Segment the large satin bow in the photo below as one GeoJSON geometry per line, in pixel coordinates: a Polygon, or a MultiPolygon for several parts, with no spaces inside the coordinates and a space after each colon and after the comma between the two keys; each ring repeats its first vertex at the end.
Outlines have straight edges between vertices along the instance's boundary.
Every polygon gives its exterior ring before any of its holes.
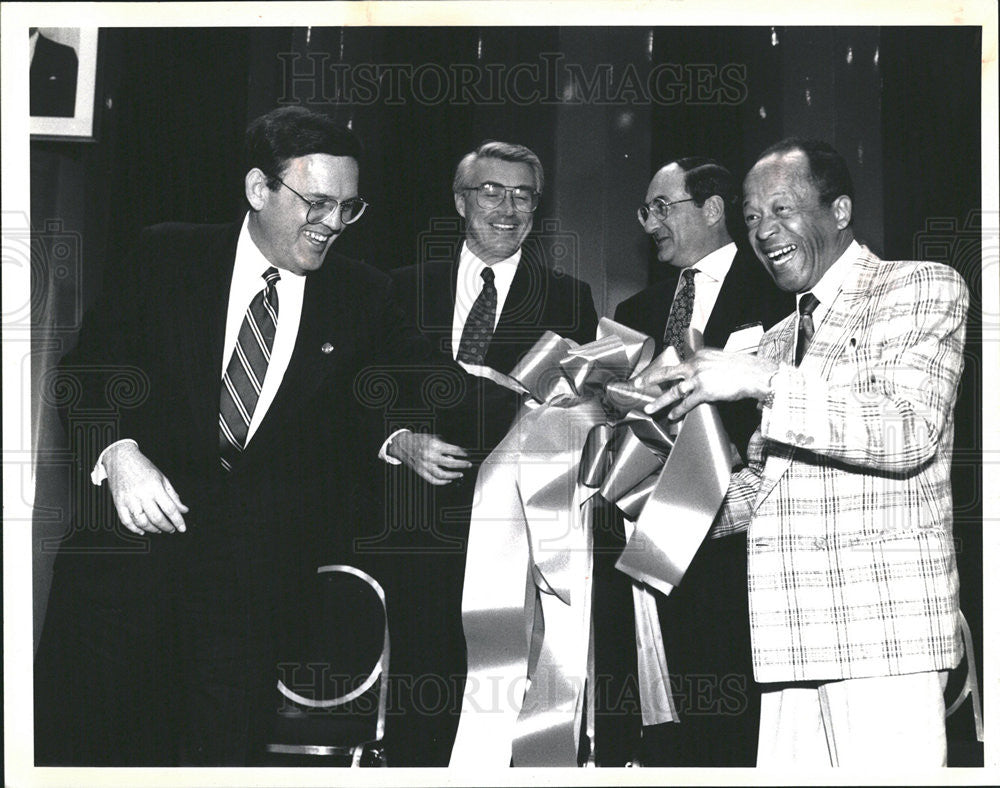
{"type": "Polygon", "coordinates": [[[647,585],[669,594],[710,526],[729,482],[729,444],[713,407],[704,404],[690,412],[679,431],[640,412],[652,395],[636,391],[627,380],[655,366],[671,366],[679,362],[672,347],[653,360],[653,340],[609,319],[601,319],[596,341],[579,346],[548,331],[508,377],[484,368],[476,372],[528,395],[512,428],[479,469],[470,531],[462,608],[469,667],[461,719],[450,763],[469,767],[520,765],[576,765],[585,707],[588,732],[593,740],[593,657],[591,617],[592,523],[597,491],[637,521],[616,567],[632,577],[641,704],[644,725],[676,719],[655,603],[647,585]]]}

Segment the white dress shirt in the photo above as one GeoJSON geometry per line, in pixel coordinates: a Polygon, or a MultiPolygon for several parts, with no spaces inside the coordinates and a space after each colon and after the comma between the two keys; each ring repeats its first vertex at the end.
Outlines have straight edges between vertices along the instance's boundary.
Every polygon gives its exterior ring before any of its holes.
{"type": "MultiPolygon", "coordinates": [[[[276,395],[291,357],[299,328],[306,277],[279,268],[280,278],[276,284],[278,296],[278,319],[270,359],[259,397],[248,429],[247,444],[251,440],[276,395]]],[[[264,288],[263,273],[272,266],[251,238],[248,227],[249,213],[244,219],[238,240],[232,277],[230,284],[220,380],[230,361],[245,314],[254,296],[264,288]]],[[[108,446],[102,452],[91,474],[92,483],[99,485],[107,476],[103,461],[106,451],[122,442],[138,443],[132,439],[123,439],[108,446]]]]}
{"type": "MultiPolygon", "coordinates": [[[[469,314],[484,285],[481,273],[488,265],[469,250],[467,243],[463,243],[459,259],[453,315],[452,338],[452,355],[456,360],[464,327],[469,314]]],[[[494,318],[494,331],[497,326],[521,256],[520,247],[511,257],[493,264],[494,282],[497,292],[497,306],[494,318]]]]}
{"type": "MultiPolygon", "coordinates": [[[[279,308],[275,335],[267,370],[248,430],[247,443],[251,440],[264,417],[279,387],[292,354],[299,327],[306,278],[279,267],[280,278],[276,284],[279,308]]],[[[263,273],[272,265],[251,239],[248,228],[249,213],[243,224],[238,242],[229,296],[220,380],[229,364],[247,310],[252,300],[264,287],[263,273]]]]}
{"type": "MultiPolygon", "coordinates": [[[[721,290],[725,278],[733,263],[737,249],[736,244],[731,242],[704,256],[692,266],[698,270],[694,278],[695,294],[690,325],[690,329],[695,329],[703,334],[721,290]]],[[[676,298],[683,284],[684,277],[680,276],[673,296],[676,298]]]]}

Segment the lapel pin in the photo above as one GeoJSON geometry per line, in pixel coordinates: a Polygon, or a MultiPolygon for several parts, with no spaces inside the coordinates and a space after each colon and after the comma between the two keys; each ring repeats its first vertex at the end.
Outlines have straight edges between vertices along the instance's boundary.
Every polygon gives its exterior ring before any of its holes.
{"type": "Polygon", "coordinates": [[[332,353],[335,348],[330,342],[326,342],[322,345],[321,349],[324,354],[328,354],[332,353]]]}

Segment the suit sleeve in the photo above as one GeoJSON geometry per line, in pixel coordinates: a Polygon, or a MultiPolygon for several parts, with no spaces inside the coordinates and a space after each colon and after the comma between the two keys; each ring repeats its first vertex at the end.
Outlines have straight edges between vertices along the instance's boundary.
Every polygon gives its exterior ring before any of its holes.
{"type": "Polygon", "coordinates": [[[117,440],[131,438],[143,446],[142,414],[150,407],[149,352],[156,352],[145,345],[147,301],[156,287],[150,287],[152,262],[147,252],[151,246],[150,227],[141,232],[138,243],[120,263],[109,265],[105,272],[101,294],[84,316],[76,346],[60,360],[56,377],[51,383],[61,419],[67,429],[71,409],[76,413],[111,414],[119,427],[114,434],[96,436],[97,440],[82,441],[76,459],[81,469],[89,473],[103,449],[117,440]]]}
{"type": "Polygon", "coordinates": [[[890,472],[912,472],[935,455],[942,432],[951,417],[963,363],[963,351],[968,291],[958,274],[946,266],[924,262],[908,270],[872,306],[869,335],[853,337],[845,351],[854,373],[833,382],[818,374],[784,364],[774,378],[774,403],[762,413],[762,433],[766,439],[809,450],[815,454],[852,465],[890,472]]]}

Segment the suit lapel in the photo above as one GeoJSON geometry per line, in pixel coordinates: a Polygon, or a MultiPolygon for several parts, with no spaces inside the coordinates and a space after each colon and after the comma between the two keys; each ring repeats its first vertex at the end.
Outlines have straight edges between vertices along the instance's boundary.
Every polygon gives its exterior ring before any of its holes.
{"type": "Polygon", "coordinates": [[[511,283],[507,297],[484,361],[486,365],[506,374],[513,369],[521,354],[529,349],[535,339],[528,340],[532,333],[530,329],[539,325],[538,312],[545,296],[543,271],[522,249],[522,255],[511,283]]]}
{"type": "MultiPolygon", "coordinates": [[[[788,468],[795,450],[783,444],[771,447],[764,467],[760,486],[755,504],[755,509],[763,502],[788,468]]],[[[775,360],[782,364],[794,364],[794,350],[797,325],[794,317],[790,317],[773,329],[774,335],[770,337],[774,350],[770,352],[763,351],[766,356],[775,360]]]]}
{"type": "MultiPolygon", "coordinates": [[[[799,368],[806,372],[829,376],[829,370],[842,356],[843,348],[856,331],[865,314],[863,309],[859,309],[859,301],[867,301],[871,283],[880,261],[864,247],[863,254],[853,263],[821,324],[818,326],[799,368]]],[[[756,506],[760,505],[788,469],[796,450],[786,446],[783,451],[772,453],[767,460],[756,506]]],[[[779,332],[775,339],[778,359],[781,363],[794,364],[794,351],[797,332],[797,322],[794,316],[779,325],[775,330],[779,332]]]]}
{"type": "Polygon", "coordinates": [[[743,252],[738,250],[721,287],[704,332],[706,346],[722,348],[735,328],[760,319],[760,311],[754,297],[755,280],[752,275],[755,266],[760,265],[756,258],[748,258],[743,252]]]}
{"type": "Polygon", "coordinates": [[[283,423],[326,382],[329,376],[337,366],[340,356],[357,341],[351,326],[358,324],[360,318],[353,314],[357,306],[346,297],[336,280],[335,261],[329,259],[321,270],[308,276],[305,288],[299,328],[293,351],[280,386],[257,431],[245,450],[243,461],[250,462],[269,441],[269,436],[280,436],[283,423]]]}
{"type": "Polygon", "coordinates": [[[730,270],[725,277],[705,327],[704,338],[706,347],[723,347],[732,329],[741,324],[742,305],[753,296],[745,291],[745,275],[738,254],[732,264],[730,270]]]}
{"type": "Polygon", "coordinates": [[[673,305],[673,300],[676,293],[677,284],[682,270],[670,265],[665,278],[657,285],[662,288],[663,298],[657,301],[653,306],[652,334],[659,352],[664,351],[664,335],[668,318],[673,305]]]}
{"type": "Polygon", "coordinates": [[[458,271],[459,267],[457,257],[453,263],[443,262],[425,263],[418,279],[418,285],[421,289],[419,302],[421,310],[419,327],[432,341],[435,348],[439,348],[450,358],[454,356],[452,333],[458,271]]]}

